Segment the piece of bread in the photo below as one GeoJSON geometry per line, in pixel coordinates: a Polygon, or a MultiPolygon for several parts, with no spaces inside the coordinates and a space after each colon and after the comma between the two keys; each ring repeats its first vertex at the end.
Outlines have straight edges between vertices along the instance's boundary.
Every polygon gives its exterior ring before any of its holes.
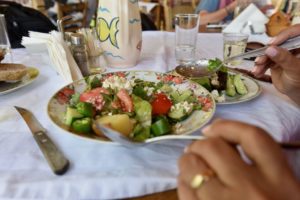
{"type": "Polygon", "coordinates": [[[2,63],[4,64],[0,64],[0,81],[18,81],[22,79],[27,73],[27,70],[25,66],[21,64],[6,64],[2,63]]]}

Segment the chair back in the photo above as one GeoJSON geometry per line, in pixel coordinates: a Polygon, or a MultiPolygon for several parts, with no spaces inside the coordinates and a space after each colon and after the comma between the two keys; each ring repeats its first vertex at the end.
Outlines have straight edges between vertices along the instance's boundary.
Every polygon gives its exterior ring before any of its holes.
{"type": "Polygon", "coordinates": [[[87,2],[78,2],[80,3],[76,3],[64,4],[58,3],[58,10],[57,14],[58,20],[59,20],[66,16],[72,16],[72,20],[68,20],[68,21],[64,23],[64,30],[67,32],[74,32],[79,29],[85,27],[87,22],[86,23],[87,17],[87,2]]]}
{"type": "Polygon", "coordinates": [[[194,9],[192,1],[196,1],[194,0],[189,1],[179,0],[163,0],[164,15],[165,29],[167,31],[173,31],[174,29],[173,24],[173,20],[176,14],[183,13],[194,13],[194,9]]]}

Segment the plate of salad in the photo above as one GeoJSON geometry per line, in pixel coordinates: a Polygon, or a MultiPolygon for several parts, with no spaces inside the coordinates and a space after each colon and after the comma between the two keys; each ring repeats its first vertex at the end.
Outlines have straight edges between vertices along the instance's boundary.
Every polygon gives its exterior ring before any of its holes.
{"type": "Polygon", "coordinates": [[[211,94],[202,86],[192,81],[178,76],[149,71],[130,71],[128,72],[117,72],[93,75],[72,83],[64,87],[55,93],[48,103],[48,114],[50,118],[57,126],[74,135],[99,141],[110,142],[100,131],[95,128],[95,123],[99,123],[107,126],[136,141],[143,141],[150,138],[157,137],[169,134],[190,134],[202,127],[213,117],[216,107],[215,102],[211,94]]]}
{"type": "MultiPolygon", "coordinates": [[[[251,100],[257,97],[261,92],[261,86],[255,80],[248,76],[241,73],[228,68],[227,66],[223,64],[221,60],[217,59],[212,59],[210,60],[206,60],[207,66],[205,67],[209,70],[214,71],[215,68],[220,68],[215,72],[208,76],[198,77],[199,78],[193,77],[189,79],[201,85],[207,89],[211,93],[217,104],[234,104],[243,102],[251,100]]],[[[172,72],[170,73],[176,75],[176,72],[172,72]]]]}

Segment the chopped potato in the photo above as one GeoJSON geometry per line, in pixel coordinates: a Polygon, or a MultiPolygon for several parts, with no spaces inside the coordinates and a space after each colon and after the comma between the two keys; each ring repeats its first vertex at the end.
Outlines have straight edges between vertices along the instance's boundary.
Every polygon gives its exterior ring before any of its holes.
{"type": "MultiPolygon", "coordinates": [[[[96,123],[100,123],[100,124],[108,126],[117,131],[121,133],[126,136],[130,136],[129,135],[132,131],[134,127],[134,124],[127,114],[117,114],[115,115],[105,116],[101,117],[96,120],[96,123]]],[[[101,134],[102,136],[101,132],[98,131],[98,133],[96,132],[99,136],[101,134]]]]}

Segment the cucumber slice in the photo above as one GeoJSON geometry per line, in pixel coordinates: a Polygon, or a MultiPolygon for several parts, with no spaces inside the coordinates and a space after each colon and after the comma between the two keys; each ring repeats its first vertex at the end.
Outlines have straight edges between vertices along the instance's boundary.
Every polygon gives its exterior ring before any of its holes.
{"type": "Polygon", "coordinates": [[[188,113],[186,110],[183,106],[179,106],[174,109],[171,109],[171,111],[169,111],[168,116],[172,122],[179,122],[184,120],[192,113],[193,109],[191,109],[188,113]]]}
{"type": "Polygon", "coordinates": [[[228,75],[227,79],[226,88],[226,95],[230,96],[232,97],[236,95],[236,90],[234,84],[233,78],[232,75],[228,75]]]}
{"type": "Polygon", "coordinates": [[[240,74],[236,74],[235,76],[234,74],[234,85],[238,94],[243,95],[247,94],[248,92],[247,88],[241,78],[241,75],[240,74]]]}
{"type": "Polygon", "coordinates": [[[67,109],[65,119],[65,124],[69,126],[71,126],[72,122],[76,119],[83,118],[84,116],[77,111],[77,109],[69,107],[67,107],[67,109]]]}

